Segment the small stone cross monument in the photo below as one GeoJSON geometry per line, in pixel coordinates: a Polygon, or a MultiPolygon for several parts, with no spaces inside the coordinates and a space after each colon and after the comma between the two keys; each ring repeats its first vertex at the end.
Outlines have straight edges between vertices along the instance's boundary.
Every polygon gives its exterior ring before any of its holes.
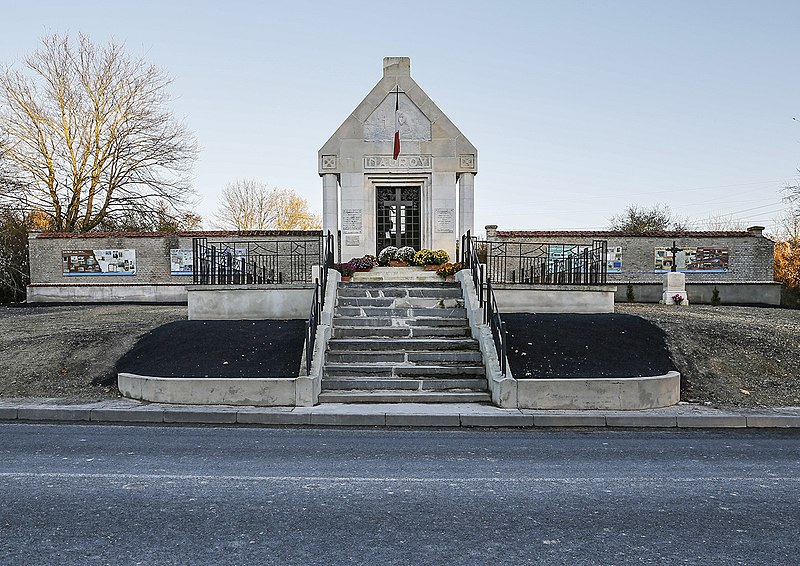
{"type": "Polygon", "coordinates": [[[669,250],[672,255],[672,262],[671,271],[664,275],[663,283],[662,304],[672,304],[689,305],[688,297],[685,286],[685,274],[677,271],[677,252],[684,250],[678,248],[674,240],[672,246],[669,250]]]}

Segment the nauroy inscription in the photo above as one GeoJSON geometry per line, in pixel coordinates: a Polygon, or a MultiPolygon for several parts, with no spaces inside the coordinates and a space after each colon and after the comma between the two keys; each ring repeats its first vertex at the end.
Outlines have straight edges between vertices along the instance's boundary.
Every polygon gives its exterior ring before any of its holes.
{"type": "Polygon", "coordinates": [[[392,159],[392,155],[368,155],[364,157],[364,169],[392,169],[396,168],[407,169],[423,169],[430,170],[432,166],[432,155],[400,155],[397,160],[392,159]]]}

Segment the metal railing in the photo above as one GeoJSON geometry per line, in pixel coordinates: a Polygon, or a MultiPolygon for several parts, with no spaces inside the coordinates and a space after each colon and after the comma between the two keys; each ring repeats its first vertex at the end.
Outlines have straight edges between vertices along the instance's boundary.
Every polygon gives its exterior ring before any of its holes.
{"type": "Polygon", "coordinates": [[[206,285],[308,283],[312,283],[312,266],[322,263],[326,236],[314,236],[302,239],[282,239],[258,241],[217,241],[209,242],[207,238],[193,238],[193,284],[206,285]]]}
{"type": "Polygon", "coordinates": [[[473,239],[469,230],[462,238],[461,244],[462,256],[462,265],[470,270],[474,285],[478,296],[479,306],[483,309],[484,317],[484,323],[488,324],[491,331],[500,367],[501,375],[505,376],[507,372],[507,332],[498,310],[490,276],[486,275],[484,266],[480,261],[477,249],[477,240],[473,239]]]}
{"type": "Polygon", "coordinates": [[[607,284],[607,242],[603,240],[593,240],[592,244],[531,243],[517,242],[475,242],[475,246],[483,248],[489,277],[496,283],[511,284],[596,285],[607,284]]]}
{"type": "Polygon", "coordinates": [[[333,266],[334,259],[333,250],[334,240],[332,234],[329,232],[323,236],[324,242],[320,273],[320,277],[314,279],[314,294],[313,292],[309,316],[306,326],[305,346],[306,356],[306,374],[310,375],[313,358],[317,328],[320,322],[321,314],[324,308],[329,272],[329,268],[333,266]]]}

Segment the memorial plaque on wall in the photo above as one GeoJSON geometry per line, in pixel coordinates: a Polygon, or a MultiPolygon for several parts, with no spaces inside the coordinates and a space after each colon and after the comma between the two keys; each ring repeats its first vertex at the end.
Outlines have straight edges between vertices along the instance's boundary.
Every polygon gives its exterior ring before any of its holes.
{"type": "MultiPolygon", "coordinates": [[[[684,248],[676,254],[676,270],[682,272],[727,272],[729,268],[729,251],[728,247],[701,246],[697,247],[688,247],[684,248]]],[[[671,271],[672,266],[672,254],[668,247],[658,247],[654,249],[655,258],[654,271],[659,272],[671,271]]]]}
{"type": "Polygon", "coordinates": [[[193,253],[192,249],[170,249],[170,271],[171,275],[192,275],[193,271],[193,253]]]}
{"type": "Polygon", "coordinates": [[[136,275],[135,249],[100,249],[98,250],[62,250],[62,275],[67,276],[129,276],[136,275]]]}
{"type": "Polygon", "coordinates": [[[434,211],[434,228],[436,233],[450,233],[455,232],[454,209],[448,208],[436,208],[434,211]]]}
{"type": "Polygon", "coordinates": [[[342,233],[356,233],[360,234],[362,231],[362,209],[344,209],[342,212],[342,233]]]}

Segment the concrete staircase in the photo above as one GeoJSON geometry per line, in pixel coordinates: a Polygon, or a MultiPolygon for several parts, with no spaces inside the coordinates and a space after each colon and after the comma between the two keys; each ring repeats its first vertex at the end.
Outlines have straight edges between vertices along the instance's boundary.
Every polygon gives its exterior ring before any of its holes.
{"type": "Polygon", "coordinates": [[[490,402],[484,368],[478,344],[471,336],[459,284],[433,281],[368,281],[339,283],[331,338],[328,344],[319,401],[323,403],[395,403],[490,402]]]}

